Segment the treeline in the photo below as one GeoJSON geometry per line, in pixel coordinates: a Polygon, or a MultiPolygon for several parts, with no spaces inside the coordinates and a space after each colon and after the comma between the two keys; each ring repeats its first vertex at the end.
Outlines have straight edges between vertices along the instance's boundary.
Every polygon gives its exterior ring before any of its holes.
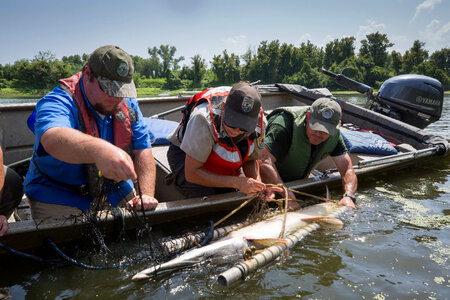
{"type": "MultiPolygon", "coordinates": [[[[331,41],[323,49],[309,42],[303,43],[298,47],[291,44],[281,43],[277,40],[261,42],[255,51],[249,50],[241,56],[234,53],[228,53],[226,49],[220,54],[215,55],[209,64],[199,55],[190,58],[190,63],[181,67],[181,62],[186,59],[182,56],[176,56],[176,46],[164,45],[148,48],[148,57],[132,56],[136,70],[134,78],[137,88],[156,88],[168,90],[187,89],[197,89],[220,85],[231,85],[241,80],[255,81],[260,80],[262,84],[281,82],[299,84],[309,87],[326,87],[332,90],[342,89],[319,70],[323,67],[339,74],[346,67],[345,75],[377,89],[387,79],[393,76],[410,73],[427,75],[438,79],[443,85],[445,90],[450,90],[450,48],[444,48],[431,54],[425,48],[425,43],[415,40],[412,47],[403,54],[388,49],[393,46],[386,34],[376,33],[369,34],[362,40],[360,49],[356,54],[354,37],[347,37],[331,41]]],[[[71,75],[81,70],[88,58],[88,54],[64,56],[60,61],[50,52],[41,52],[31,60],[20,60],[11,65],[0,65],[0,88],[10,87],[27,90],[40,90],[53,88],[57,80],[71,75]]]]}

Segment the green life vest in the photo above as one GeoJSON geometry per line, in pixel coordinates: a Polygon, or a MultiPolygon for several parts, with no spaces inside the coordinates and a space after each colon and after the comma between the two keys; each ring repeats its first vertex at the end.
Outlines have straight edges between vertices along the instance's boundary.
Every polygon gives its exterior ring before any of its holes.
{"type": "MultiPolygon", "coordinates": [[[[283,158],[276,161],[276,167],[283,181],[289,181],[306,178],[319,161],[334,150],[340,138],[340,131],[338,127],[334,135],[329,137],[326,141],[316,146],[316,150],[312,153],[311,145],[306,134],[306,114],[309,109],[309,106],[298,106],[296,107],[283,107],[275,110],[268,116],[268,120],[272,116],[278,113],[283,112],[289,113],[292,117],[293,123],[293,131],[291,145],[285,158],[283,158]]],[[[274,124],[278,123],[275,119],[274,124]]]]}

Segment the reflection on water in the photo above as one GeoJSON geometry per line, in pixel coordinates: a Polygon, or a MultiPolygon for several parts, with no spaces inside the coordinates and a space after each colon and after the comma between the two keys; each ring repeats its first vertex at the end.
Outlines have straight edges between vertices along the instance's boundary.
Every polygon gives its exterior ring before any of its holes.
{"type": "MultiPolygon", "coordinates": [[[[425,165],[392,172],[366,180],[358,189],[358,210],[343,213],[344,229],[338,232],[318,231],[308,236],[290,251],[289,255],[237,284],[225,289],[215,284],[216,276],[231,266],[227,265],[217,266],[207,263],[184,270],[177,271],[146,282],[134,283],[129,278],[143,266],[136,266],[123,270],[87,271],[71,267],[54,269],[34,263],[24,263],[18,258],[17,267],[0,277],[0,287],[8,287],[14,298],[47,299],[75,298],[140,299],[192,299],[218,297],[240,299],[267,299],[283,297],[290,298],[300,297],[326,299],[448,299],[450,283],[450,209],[450,158],[445,158],[425,165]]],[[[429,126],[428,130],[450,138],[450,98],[446,96],[444,114],[441,120],[429,126]]],[[[337,199],[341,192],[335,189],[332,196],[337,199]]]]}

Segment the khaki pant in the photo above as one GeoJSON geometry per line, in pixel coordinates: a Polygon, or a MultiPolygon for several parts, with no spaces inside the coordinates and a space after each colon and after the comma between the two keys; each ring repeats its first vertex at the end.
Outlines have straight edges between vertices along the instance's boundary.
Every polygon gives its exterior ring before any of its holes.
{"type": "MultiPolygon", "coordinates": [[[[51,204],[39,201],[34,199],[27,195],[30,204],[31,214],[33,219],[38,219],[55,218],[63,216],[78,215],[83,211],[75,207],[68,206],[55,204],[51,204]]],[[[119,202],[118,207],[124,207],[128,201],[135,197],[135,191],[133,190],[119,202]]],[[[105,203],[105,209],[107,209],[109,205],[108,203],[105,203]]]]}

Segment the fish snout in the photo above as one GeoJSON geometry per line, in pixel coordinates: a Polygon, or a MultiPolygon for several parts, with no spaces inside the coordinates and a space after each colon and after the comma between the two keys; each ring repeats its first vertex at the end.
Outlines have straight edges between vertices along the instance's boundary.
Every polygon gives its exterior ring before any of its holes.
{"type": "Polygon", "coordinates": [[[132,281],[140,281],[145,279],[149,279],[150,277],[150,276],[140,272],[140,273],[135,274],[132,278],[132,281]]]}

